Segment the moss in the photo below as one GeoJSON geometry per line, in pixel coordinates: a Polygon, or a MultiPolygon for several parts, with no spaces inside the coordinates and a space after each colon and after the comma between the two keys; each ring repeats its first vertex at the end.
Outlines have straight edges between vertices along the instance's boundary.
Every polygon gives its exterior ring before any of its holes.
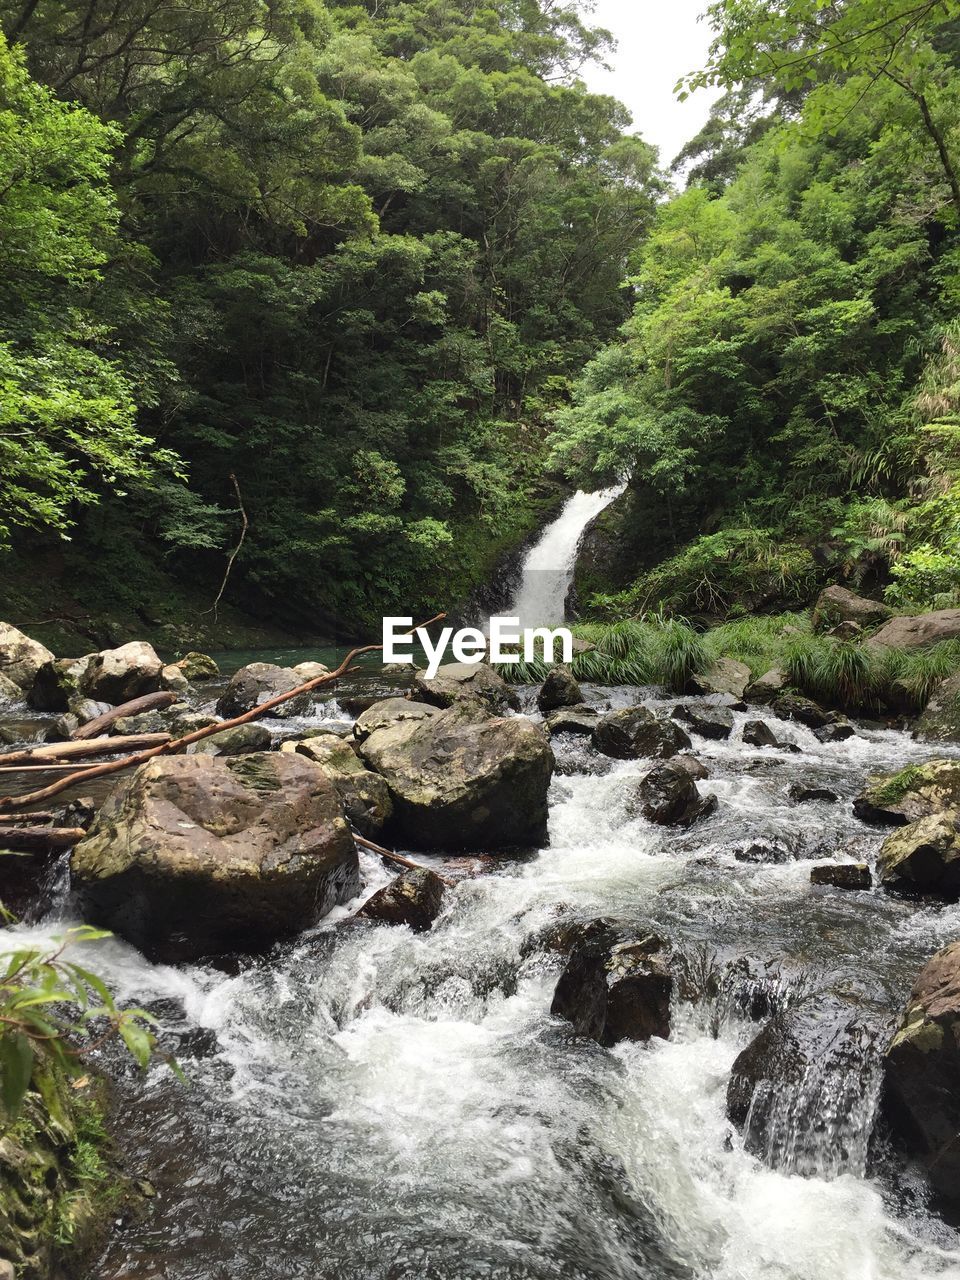
{"type": "Polygon", "coordinates": [[[925,775],[923,766],[908,766],[896,774],[883,780],[876,785],[870,787],[870,797],[872,802],[878,805],[891,805],[901,800],[906,793],[922,783],[925,775]]]}

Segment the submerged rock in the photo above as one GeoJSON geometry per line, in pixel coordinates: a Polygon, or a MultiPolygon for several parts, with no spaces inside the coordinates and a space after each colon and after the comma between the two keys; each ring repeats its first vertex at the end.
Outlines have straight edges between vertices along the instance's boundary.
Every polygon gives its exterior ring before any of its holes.
{"type": "Polygon", "coordinates": [[[54,654],[40,643],[32,639],[8,623],[0,622],[0,673],[24,694],[30,691],[37,673],[43,665],[54,660],[54,654]]]}
{"type": "Polygon", "coordinates": [[[393,830],[413,847],[485,850],[538,846],[546,841],[548,788],[555,761],[545,734],[527,718],[478,717],[476,704],[457,705],[428,718],[396,721],[374,731],[359,744],[359,753],[367,766],[385,778],[394,806],[393,830]]]}
{"type": "Polygon", "coordinates": [[[158,757],[141,766],[111,792],[88,835],[71,854],[71,877],[87,918],[118,933],[156,961],[176,963],[225,952],[258,950],[312,925],[336,903],[349,900],[359,889],[358,859],[336,790],[320,768],[294,754],[273,753],[225,758],[202,755],[158,757]]]}
{"type": "Polygon", "coordinates": [[[703,796],[699,791],[693,778],[686,768],[672,761],[667,761],[656,766],[639,781],[635,792],[632,807],[638,809],[647,820],[658,824],[687,827],[713,813],[719,807],[716,795],[703,796]]]}
{"type": "Polygon", "coordinates": [[[960,897],[960,811],[948,810],[924,817],[899,829],[885,839],[878,856],[878,872],[883,887],[897,891],[932,894],[954,902],[960,897]]]}
{"type": "Polygon", "coordinates": [[[871,871],[866,863],[830,863],[815,865],[811,870],[810,879],[812,884],[820,886],[829,886],[846,890],[866,890],[871,888],[873,881],[871,871]]]}
{"type": "Polygon", "coordinates": [[[819,787],[811,787],[796,783],[789,787],[788,794],[793,803],[812,803],[817,802],[836,803],[840,797],[830,789],[819,787]]]}
{"type": "Polygon", "coordinates": [[[718,694],[727,694],[738,700],[742,698],[751,679],[750,668],[745,664],[727,657],[721,657],[704,672],[693,676],[689,683],[689,691],[707,695],[718,694]]]}
{"type": "Polygon", "coordinates": [[[862,820],[871,823],[903,825],[945,810],[960,809],[960,760],[940,759],[917,766],[910,766],[893,775],[877,776],[870,778],[866,787],[853,801],[854,814],[862,820]]]}
{"type": "Polygon", "coordinates": [[[732,731],[734,722],[732,712],[726,707],[707,704],[678,705],[672,713],[675,718],[683,720],[699,736],[710,739],[721,740],[729,737],[732,731]]]}
{"type": "Polygon", "coordinates": [[[666,759],[692,746],[690,738],[680,727],[670,720],[661,720],[645,707],[637,705],[608,713],[600,718],[593,732],[593,746],[603,754],[619,759],[650,758],[666,759]]]}
{"type": "Polygon", "coordinates": [[[538,693],[537,702],[538,709],[545,714],[563,707],[582,706],[583,698],[579,684],[568,669],[561,666],[554,666],[549,672],[538,693]]]}
{"type": "Polygon", "coordinates": [[[819,595],[812,616],[813,631],[823,631],[843,623],[853,623],[862,628],[869,628],[885,621],[892,616],[892,609],[880,602],[858,595],[839,585],[826,587],[819,595]]]}
{"type": "Polygon", "coordinates": [[[813,729],[814,736],[820,742],[826,744],[845,741],[852,737],[856,736],[856,731],[853,725],[845,718],[839,717],[836,721],[827,725],[813,729]]]}
{"type": "Polygon", "coordinates": [[[302,755],[316,763],[332,781],[343,803],[346,817],[359,833],[368,838],[376,838],[388,823],[393,813],[393,806],[387,783],[377,774],[365,768],[349,740],[328,733],[314,735],[301,741],[283,743],[281,750],[302,755]]]}
{"type": "Polygon", "coordinates": [[[88,659],[78,681],[80,690],[92,698],[119,705],[142,695],[159,690],[163,663],[150,644],[140,641],[133,641],[114,649],[101,651],[88,659]]]}
{"type": "Polygon", "coordinates": [[[920,741],[935,742],[960,742],[960,672],[944,680],[938,685],[919,718],[914,728],[914,737],[920,741]]]}
{"type": "Polygon", "coordinates": [[[430,929],[442,907],[444,884],[439,875],[427,868],[418,868],[404,871],[390,884],[373,895],[361,910],[360,914],[383,923],[408,926],[415,932],[423,932],[430,929]]]}
{"type": "Polygon", "coordinates": [[[908,1002],[904,1017],[886,1052],[884,1111],[898,1139],[924,1166],[932,1184],[941,1197],[955,1207],[960,1201],[960,992],[960,942],[953,942],[936,953],[921,971],[908,1002]]]}
{"type": "Polygon", "coordinates": [[[475,664],[453,663],[440,666],[435,677],[428,679],[425,672],[418,671],[414,677],[414,693],[420,701],[442,708],[449,708],[462,699],[477,699],[493,712],[500,714],[508,710],[519,711],[520,703],[516,693],[498,673],[485,662],[475,664]]]}
{"type": "MultiPolygon", "coordinates": [[[[226,718],[231,718],[248,712],[277,696],[288,693],[297,688],[305,682],[291,669],[268,663],[256,662],[239,669],[233,676],[216,705],[217,713],[226,718]]],[[[304,693],[263,713],[267,716],[281,719],[304,715],[309,711],[311,701],[309,693],[304,693]]]]}

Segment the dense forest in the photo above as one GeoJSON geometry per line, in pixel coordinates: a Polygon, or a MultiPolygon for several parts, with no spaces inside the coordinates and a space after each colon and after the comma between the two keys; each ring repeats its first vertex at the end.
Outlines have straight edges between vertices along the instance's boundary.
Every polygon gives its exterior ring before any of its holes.
{"type": "Polygon", "coordinates": [[[710,61],[681,90],[712,82],[726,88],[707,125],[669,171],[613,99],[587,93],[580,74],[610,43],[578,8],[545,0],[200,0],[24,0],[0,5],[6,39],[0,50],[0,362],[0,564],[22,582],[66,581],[80,599],[134,605],[162,618],[170,583],[200,584],[212,599],[244,519],[249,524],[227,593],[264,615],[299,625],[364,625],[385,612],[461,603],[558,500],[565,480],[589,486],[630,475],[629,496],[606,516],[613,549],[589,586],[600,611],[720,614],[806,600],[826,579],[873,580],[898,605],[951,603],[960,589],[957,466],[960,161],[960,26],[953,2],[720,0],[709,12],[717,34],[710,61]]]}

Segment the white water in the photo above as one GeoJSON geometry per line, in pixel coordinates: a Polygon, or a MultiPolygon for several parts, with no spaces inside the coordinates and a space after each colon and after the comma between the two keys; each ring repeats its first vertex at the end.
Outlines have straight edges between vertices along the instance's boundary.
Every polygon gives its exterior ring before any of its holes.
{"type": "Polygon", "coordinates": [[[577,550],[587,525],[622,492],[625,486],[620,485],[589,493],[580,490],[568,499],[558,517],[546,527],[525,558],[518,590],[507,612],[509,616],[519,616],[521,628],[563,623],[565,616],[565,600],[573,578],[577,550]]]}

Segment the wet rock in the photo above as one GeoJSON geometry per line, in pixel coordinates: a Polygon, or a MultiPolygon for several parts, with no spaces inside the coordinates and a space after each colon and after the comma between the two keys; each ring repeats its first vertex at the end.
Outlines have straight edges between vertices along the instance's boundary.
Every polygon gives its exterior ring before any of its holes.
{"type": "Polygon", "coordinates": [[[329,667],[325,664],[313,661],[305,661],[295,665],[292,669],[300,679],[301,683],[305,683],[313,680],[330,673],[329,667]]]}
{"type": "Polygon", "coordinates": [[[960,760],[942,759],[928,762],[920,766],[909,766],[896,774],[870,778],[864,790],[853,802],[854,813],[862,820],[870,823],[902,825],[945,810],[960,809],[960,760]]]}
{"type": "Polygon", "coordinates": [[[118,705],[144,694],[159,690],[163,664],[150,644],[140,641],[133,641],[114,649],[102,651],[90,657],[78,681],[81,692],[95,699],[118,705]]]}
{"type": "Polygon", "coordinates": [[[413,847],[495,850],[519,846],[540,846],[546,839],[547,793],[555,761],[545,734],[524,717],[478,719],[476,707],[456,705],[429,718],[398,721],[375,730],[359,744],[359,752],[366,765],[385,779],[394,805],[393,830],[413,847]]]}
{"type": "Polygon", "coordinates": [[[696,781],[708,779],[710,775],[708,768],[695,756],[684,753],[672,758],[672,763],[689,774],[690,777],[696,781]]]}
{"type": "Polygon", "coordinates": [[[217,679],[220,674],[219,667],[213,658],[208,655],[195,651],[190,651],[182,658],[176,664],[189,683],[194,684],[217,679]]]}
{"type": "Polygon", "coordinates": [[[721,657],[706,672],[693,676],[690,681],[690,691],[708,695],[715,694],[728,694],[738,700],[744,697],[745,691],[751,680],[750,667],[731,658],[721,657]]]}
{"type": "Polygon", "coordinates": [[[820,802],[835,803],[839,801],[839,796],[830,789],[819,787],[810,787],[796,782],[789,787],[788,794],[792,801],[799,804],[820,802]]]}
{"type": "Polygon", "coordinates": [[[160,676],[160,688],[178,693],[188,693],[190,685],[187,679],[177,664],[169,664],[162,668],[160,676]]]}
{"type": "Polygon", "coordinates": [[[798,694],[788,693],[776,697],[771,705],[772,712],[780,719],[796,721],[814,730],[835,723],[838,718],[837,712],[827,711],[811,700],[798,694]]]}
{"type": "Polygon", "coordinates": [[[392,817],[393,807],[387,783],[380,775],[365,768],[350,741],[333,734],[317,734],[301,741],[284,743],[281,750],[285,752],[293,751],[311,760],[321,768],[335,786],[342,801],[347,819],[361,835],[375,840],[392,817]]]}
{"type": "Polygon", "coordinates": [[[942,681],[937,687],[915,725],[913,736],[920,741],[933,742],[960,742],[960,672],[942,681]]]}
{"type": "Polygon", "coordinates": [[[847,622],[853,623],[859,628],[871,628],[891,618],[893,611],[884,604],[856,594],[841,586],[835,585],[824,589],[818,598],[812,616],[813,631],[821,632],[847,622]]]}
{"type": "Polygon", "coordinates": [[[595,709],[584,704],[576,706],[561,708],[546,719],[547,728],[551,734],[569,733],[584,736],[591,736],[598,723],[598,714],[595,709]]]}
{"type": "Polygon", "coordinates": [[[631,935],[604,921],[596,921],[581,930],[581,935],[557,984],[550,1012],[572,1024],[577,1034],[611,1045],[623,1040],[644,1041],[654,1036],[665,1039],[670,1036],[670,1004],[674,986],[668,944],[656,934],[631,935]]]}
{"type": "Polygon", "coordinates": [[[884,1112],[900,1142],[922,1163],[936,1192],[955,1208],[960,1199],[960,1070],[960,942],[953,942],[936,953],[922,970],[911,993],[904,1017],[885,1054],[884,1112]]]}
{"type": "MultiPolygon", "coordinates": [[[[292,668],[287,668],[268,663],[256,662],[243,667],[235,673],[216,705],[217,713],[225,718],[231,718],[252,710],[273,698],[298,688],[303,682],[292,668]]],[[[282,719],[304,715],[309,711],[311,703],[310,694],[304,693],[263,713],[268,717],[282,719]]]]}
{"type": "Polygon", "coordinates": [[[415,932],[423,932],[430,929],[442,907],[444,884],[439,875],[427,868],[418,868],[404,871],[389,885],[377,892],[363,907],[360,914],[383,923],[408,926],[415,932]]]}
{"type": "Polygon", "coordinates": [[[743,697],[746,702],[755,705],[770,705],[787,687],[790,681],[787,674],[782,668],[776,667],[769,670],[756,680],[749,684],[744,692],[743,697]]]}
{"type": "Polygon", "coordinates": [[[582,705],[583,697],[578,683],[569,670],[561,666],[554,666],[549,672],[538,693],[537,702],[538,709],[545,714],[560,708],[582,705]]]}
{"type": "Polygon", "coordinates": [[[932,894],[950,901],[960,899],[960,811],[946,810],[922,818],[899,829],[887,837],[880,849],[877,863],[880,880],[884,888],[909,893],[932,894]]]}
{"type": "Polygon", "coordinates": [[[400,723],[417,722],[437,716],[440,712],[435,706],[421,702],[411,701],[401,697],[394,697],[379,700],[364,710],[355,722],[353,733],[358,742],[362,742],[378,729],[400,723]]]}
{"type": "Polygon", "coordinates": [[[815,737],[819,742],[826,744],[845,741],[857,735],[853,725],[846,718],[839,717],[836,721],[832,723],[812,730],[815,737]]]}
{"type": "Polygon", "coordinates": [[[40,667],[27,694],[27,701],[35,710],[60,712],[69,710],[69,703],[80,696],[79,681],[93,655],[80,659],[51,659],[40,667]]]}
{"type": "Polygon", "coordinates": [[[846,890],[866,890],[872,887],[872,875],[867,863],[824,863],[811,868],[810,880],[813,885],[828,886],[846,890]]]}
{"type": "Polygon", "coordinates": [[[691,740],[682,729],[671,721],[659,719],[645,707],[638,705],[608,713],[600,718],[593,732],[593,746],[603,754],[619,759],[650,758],[666,759],[690,748],[691,740]]]}
{"type": "Polygon", "coordinates": [[[911,616],[894,617],[864,642],[869,646],[903,649],[913,649],[931,646],[945,640],[956,639],[960,634],[960,609],[947,609],[911,616]]]}
{"type": "Polygon", "coordinates": [[[712,814],[719,805],[715,795],[702,796],[693,778],[685,768],[670,760],[657,765],[641,779],[637,785],[631,808],[639,811],[648,821],[663,825],[689,827],[695,822],[712,814]]]}
{"type": "Polygon", "coordinates": [[[462,699],[477,699],[491,711],[500,714],[508,710],[519,711],[520,703],[516,694],[503,678],[487,664],[482,662],[477,664],[453,663],[442,665],[433,679],[428,679],[425,672],[417,672],[414,678],[414,691],[418,700],[442,708],[448,708],[462,699]]]}
{"type": "Polygon", "coordinates": [[[0,673],[24,694],[30,691],[37,673],[43,665],[54,660],[54,654],[40,643],[32,639],[8,623],[0,622],[0,673]]]}
{"type": "Polygon", "coordinates": [[[693,732],[702,737],[717,740],[729,738],[734,722],[732,712],[725,707],[707,704],[680,705],[673,710],[672,715],[690,725],[693,732]]]}
{"type": "Polygon", "coordinates": [[[237,756],[270,750],[272,740],[271,733],[264,725],[253,722],[233,727],[212,735],[199,741],[188,748],[191,752],[216,756],[237,756]]]}
{"type": "Polygon", "coordinates": [[[72,881],[87,918],[120,934],[157,962],[177,963],[223,952],[258,950],[312,925],[336,903],[346,901],[360,889],[357,856],[338,795],[329,779],[312,762],[293,754],[273,753],[223,758],[201,755],[158,757],[141,766],[110,793],[89,834],[71,854],[72,881]]]}
{"type": "Polygon", "coordinates": [[[766,841],[754,841],[744,846],[733,849],[734,857],[737,861],[754,864],[785,864],[796,860],[801,855],[798,851],[783,844],[766,841]]]}
{"type": "Polygon", "coordinates": [[[774,733],[764,721],[758,720],[750,720],[744,724],[742,734],[743,744],[762,748],[767,747],[777,748],[781,745],[774,733]]]}

